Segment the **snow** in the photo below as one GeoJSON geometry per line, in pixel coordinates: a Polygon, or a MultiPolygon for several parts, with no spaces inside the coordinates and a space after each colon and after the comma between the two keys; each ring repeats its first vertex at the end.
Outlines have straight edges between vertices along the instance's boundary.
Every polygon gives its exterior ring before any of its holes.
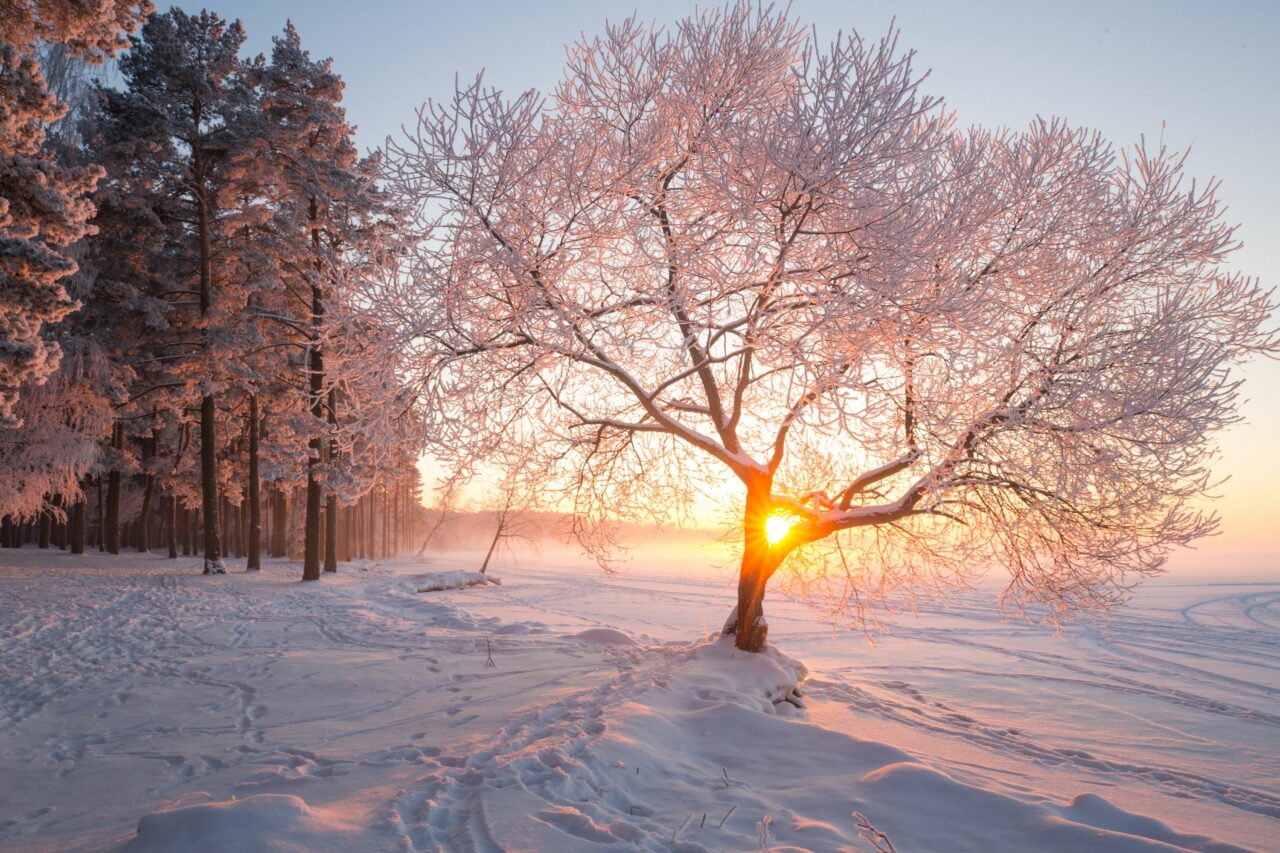
{"type": "Polygon", "coordinates": [[[191,805],[154,812],[143,817],[139,823],[137,838],[125,846],[126,853],[180,853],[216,850],[226,853],[292,853],[296,851],[341,851],[351,840],[341,819],[311,808],[299,797],[286,794],[262,794],[239,800],[191,805]]]}
{"type": "Polygon", "coordinates": [[[633,646],[637,643],[632,637],[618,630],[609,628],[595,628],[581,631],[571,635],[573,638],[589,644],[606,645],[633,646]]]}
{"type": "MultiPolygon", "coordinates": [[[[1221,851],[1271,849],[1280,808],[1277,694],[1280,682],[1280,584],[1259,579],[1172,580],[1142,587],[1135,604],[1107,622],[1053,631],[998,619],[985,589],[906,617],[877,644],[821,626],[805,608],[775,599],[769,606],[772,645],[763,655],[744,654],[703,626],[718,625],[735,597],[729,576],[671,565],[608,576],[551,559],[505,566],[504,585],[417,594],[426,577],[422,562],[371,563],[301,585],[298,565],[268,561],[262,572],[202,577],[198,560],[142,555],[111,557],[5,549],[0,564],[0,851],[306,850],[750,850],[867,851],[853,812],[863,814],[902,851],[1221,851]]],[[[470,555],[441,564],[475,565],[470,555]]]]}
{"type": "Polygon", "coordinates": [[[452,570],[454,571],[424,573],[413,576],[419,593],[495,585],[501,585],[500,580],[487,574],[476,571],[452,570]]]}

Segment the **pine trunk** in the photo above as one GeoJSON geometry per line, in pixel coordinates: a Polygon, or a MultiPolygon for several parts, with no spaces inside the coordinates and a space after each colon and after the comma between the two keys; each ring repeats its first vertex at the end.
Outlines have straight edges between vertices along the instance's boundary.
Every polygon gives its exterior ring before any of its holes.
{"type": "Polygon", "coordinates": [[[100,475],[96,478],[97,494],[97,523],[95,533],[95,540],[97,549],[101,552],[105,550],[104,537],[105,528],[104,513],[104,504],[102,484],[102,479],[100,475]]]}
{"type": "Polygon", "coordinates": [[[151,510],[154,497],[155,477],[152,473],[147,476],[143,500],[138,520],[138,550],[143,553],[150,552],[150,526],[151,510]]]}
{"type": "Polygon", "coordinates": [[[48,509],[42,511],[39,518],[38,539],[37,545],[41,549],[47,549],[51,546],[52,540],[52,517],[48,509]]]}
{"type": "MultiPolygon", "coordinates": [[[[204,551],[203,574],[224,574],[226,570],[222,555],[218,509],[216,423],[216,401],[212,393],[202,396],[201,407],[201,482],[204,531],[204,551]]],[[[197,232],[199,257],[200,315],[202,319],[207,317],[212,307],[212,276],[208,192],[205,179],[203,140],[197,139],[192,146],[192,166],[197,217],[197,232]]],[[[194,125],[199,129],[201,120],[201,104],[198,97],[193,104],[194,125]]]]}
{"type": "Polygon", "coordinates": [[[222,547],[219,523],[216,454],[216,418],[215,401],[213,395],[206,395],[202,398],[201,413],[201,482],[203,529],[203,574],[222,574],[227,571],[222,557],[222,547]]]}
{"type": "Polygon", "coordinates": [[[170,495],[165,498],[165,524],[167,535],[168,557],[175,560],[178,555],[178,533],[177,529],[178,519],[177,499],[175,495],[170,495]]]}
{"type": "MultiPolygon", "coordinates": [[[[150,526],[156,479],[154,473],[149,471],[146,476],[146,482],[143,500],[137,522],[137,549],[141,552],[150,552],[150,526]]],[[[151,459],[155,452],[157,440],[154,430],[151,436],[143,439],[144,462],[151,459]]]]}
{"type": "MultiPolygon", "coordinates": [[[[122,474],[118,467],[109,471],[105,515],[104,539],[106,551],[112,554],[120,554],[120,510],[122,487],[122,474]]],[[[121,451],[124,445],[123,426],[118,423],[114,426],[112,444],[117,451],[121,451]]]]}
{"type": "Polygon", "coordinates": [[[261,517],[260,494],[259,449],[259,423],[258,400],[256,394],[249,397],[249,454],[248,477],[249,522],[247,570],[259,570],[261,566],[261,517]]]}
{"type": "Polygon", "coordinates": [[[70,523],[70,545],[72,554],[84,554],[86,543],[86,528],[87,506],[86,498],[82,496],[76,503],[73,510],[70,523]]]}
{"type": "Polygon", "coordinates": [[[284,489],[278,485],[274,488],[273,511],[273,516],[271,528],[271,543],[270,554],[274,557],[283,557],[287,556],[288,496],[284,489]]]}
{"type": "MultiPolygon", "coordinates": [[[[338,560],[337,543],[338,508],[336,494],[331,493],[327,496],[325,522],[325,548],[324,571],[336,573],[338,560]]],[[[336,425],[336,397],[335,390],[330,388],[328,395],[328,422],[332,425],[336,425]]],[[[332,466],[336,460],[337,454],[336,442],[331,438],[328,445],[328,462],[332,466]]]]}
{"type": "MultiPolygon", "coordinates": [[[[323,421],[323,383],[324,378],[320,336],[324,313],[323,293],[319,283],[321,272],[319,257],[320,247],[319,212],[317,200],[313,197],[309,204],[312,245],[317,257],[313,274],[316,278],[311,283],[311,316],[312,338],[310,342],[308,372],[311,413],[317,422],[323,421]]],[[[304,581],[320,580],[321,518],[322,495],[318,469],[321,463],[325,444],[318,433],[309,441],[308,472],[304,543],[304,581]]],[[[318,430],[318,422],[312,428],[318,430]]]]}

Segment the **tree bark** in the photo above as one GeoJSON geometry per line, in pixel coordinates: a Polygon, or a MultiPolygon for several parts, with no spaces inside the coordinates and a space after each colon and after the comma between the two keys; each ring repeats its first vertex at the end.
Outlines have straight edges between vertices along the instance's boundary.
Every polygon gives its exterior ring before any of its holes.
{"type": "MultiPolygon", "coordinates": [[[[156,478],[153,472],[149,471],[146,475],[146,482],[143,500],[137,522],[137,548],[139,552],[149,552],[151,543],[150,538],[150,524],[156,478]]],[[[154,456],[157,440],[154,430],[152,436],[143,439],[144,462],[154,456]]]]}
{"type": "Polygon", "coordinates": [[[71,553],[76,554],[85,554],[86,534],[87,500],[83,495],[74,506],[70,524],[71,530],[71,553]]]}
{"type": "Polygon", "coordinates": [[[382,526],[383,558],[388,558],[392,556],[391,545],[390,510],[390,499],[389,490],[384,487],[382,495],[382,526]]]}
{"type": "MultiPolygon", "coordinates": [[[[304,536],[304,581],[320,580],[321,513],[322,497],[318,471],[323,450],[323,440],[317,435],[309,441],[308,475],[306,491],[305,527],[304,536]]],[[[318,348],[313,347],[311,357],[311,388],[313,400],[312,413],[318,417],[321,413],[319,386],[322,363],[318,348]]]]}
{"type": "Polygon", "coordinates": [[[70,546],[71,526],[71,512],[74,505],[68,505],[65,496],[59,496],[59,505],[63,508],[64,516],[64,520],[58,525],[57,540],[57,545],[61,550],[68,551],[70,546]]]}
{"type": "Polygon", "coordinates": [[[736,649],[752,652],[761,652],[766,648],[768,628],[764,618],[763,599],[767,582],[781,563],[787,549],[769,545],[765,532],[765,523],[773,508],[768,485],[749,486],[744,516],[744,548],[739,578],[737,603],[724,629],[724,633],[734,635],[736,649]]]}
{"type": "Polygon", "coordinates": [[[37,546],[41,549],[48,549],[52,542],[52,517],[49,510],[43,510],[39,516],[38,537],[37,546]]]}
{"type": "Polygon", "coordinates": [[[493,554],[503,534],[506,525],[505,521],[499,521],[499,523],[479,571],[481,574],[485,574],[493,554]]]}
{"type": "Polygon", "coordinates": [[[96,546],[100,553],[105,550],[104,537],[105,530],[104,511],[104,504],[101,474],[96,477],[97,503],[97,523],[95,533],[96,546]]]}
{"type": "Polygon", "coordinates": [[[248,493],[249,509],[248,552],[246,570],[259,570],[261,566],[261,517],[260,494],[259,449],[259,423],[258,400],[256,394],[249,397],[249,438],[248,493]]]}
{"type": "Polygon", "coordinates": [[[213,395],[206,395],[202,398],[201,411],[201,480],[204,554],[203,561],[203,574],[226,574],[226,568],[222,556],[222,547],[219,522],[216,456],[216,418],[215,401],[213,395]]]}
{"type": "MultiPolygon", "coordinates": [[[[325,546],[324,571],[336,573],[338,560],[337,543],[338,507],[336,494],[332,492],[327,497],[325,519],[325,546]]],[[[336,425],[336,394],[334,389],[330,388],[328,392],[328,422],[332,425],[336,425]]],[[[330,439],[327,450],[328,461],[331,466],[335,461],[337,456],[336,440],[330,439]]]]}
{"type": "Polygon", "coordinates": [[[144,553],[150,552],[150,521],[151,511],[154,495],[155,477],[152,473],[147,476],[142,506],[138,518],[138,551],[144,553]]]}
{"type": "MultiPolygon", "coordinates": [[[[112,554],[120,554],[120,510],[122,486],[122,474],[118,466],[109,471],[106,503],[104,536],[105,550],[112,554]]],[[[112,447],[121,452],[124,445],[123,425],[117,422],[113,429],[112,447]]]]}
{"type": "Polygon", "coordinates": [[[271,543],[270,554],[274,557],[287,557],[288,498],[287,492],[278,484],[274,489],[273,514],[271,529],[271,543]]]}
{"type": "MultiPolygon", "coordinates": [[[[312,337],[310,342],[308,367],[311,413],[318,422],[324,421],[323,400],[323,355],[321,351],[320,334],[324,313],[323,295],[319,280],[321,274],[319,208],[317,198],[311,197],[309,204],[309,216],[313,251],[316,255],[311,286],[311,317],[312,337]]],[[[309,442],[307,493],[304,542],[304,581],[320,580],[320,516],[322,500],[318,471],[325,444],[318,433],[309,442]]]]}
{"type": "Polygon", "coordinates": [[[165,524],[167,535],[168,557],[175,560],[178,555],[178,534],[177,527],[178,519],[177,498],[173,494],[166,496],[164,510],[166,519],[165,524]]]}
{"type": "MultiPolygon", "coordinates": [[[[226,569],[222,556],[222,547],[219,522],[216,453],[216,400],[211,392],[201,398],[201,464],[202,510],[204,526],[204,551],[203,574],[224,574],[226,569]]],[[[202,139],[197,138],[192,145],[192,166],[197,223],[199,262],[199,307],[202,320],[209,315],[212,305],[212,280],[209,209],[202,139]]],[[[202,105],[197,97],[192,104],[194,124],[199,134],[202,105]]],[[[206,353],[208,348],[206,328],[206,353]]]]}

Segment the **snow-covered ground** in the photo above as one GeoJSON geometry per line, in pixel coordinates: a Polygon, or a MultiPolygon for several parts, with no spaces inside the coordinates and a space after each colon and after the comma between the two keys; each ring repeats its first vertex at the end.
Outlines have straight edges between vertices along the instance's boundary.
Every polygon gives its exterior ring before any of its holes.
{"type": "Polygon", "coordinates": [[[134,555],[81,557],[29,550],[0,552],[0,850],[414,851],[751,850],[870,851],[854,813],[862,814],[901,851],[1276,850],[1280,825],[1280,582],[1169,579],[1143,586],[1133,605],[1103,624],[1052,631],[999,620],[985,590],[904,617],[877,644],[820,626],[803,606],[773,600],[768,609],[775,652],[745,657],[709,638],[733,600],[728,577],[666,564],[610,576],[547,558],[496,567],[503,584],[419,594],[423,571],[475,568],[462,557],[348,568],[318,584],[301,585],[297,565],[269,564],[261,574],[201,578],[193,561],[134,555]],[[787,692],[802,671],[808,668],[801,709],[787,692]]]}

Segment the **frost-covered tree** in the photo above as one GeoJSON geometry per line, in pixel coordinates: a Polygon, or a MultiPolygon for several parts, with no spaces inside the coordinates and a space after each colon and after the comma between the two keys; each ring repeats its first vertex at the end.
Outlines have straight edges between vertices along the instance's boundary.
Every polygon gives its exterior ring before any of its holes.
{"type": "MultiPolygon", "coordinates": [[[[281,308],[268,315],[301,334],[306,347],[306,391],[313,421],[308,449],[303,580],[319,580],[323,551],[325,571],[337,571],[338,483],[334,482],[324,495],[326,465],[332,481],[336,473],[342,378],[329,356],[345,332],[352,330],[344,307],[350,294],[347,285],[351,256],[371,239],[384,201],[373,187],[377,165],[359,160],[341,101],[344,84],[328,60],[314,60],[302,46],[298,32],[290,22],[282,35],[274,38],[271,59],[261,76],[264,161],[274,163],[279,177],[279,226],[287,244],[292,237],[292,251],[286,250],[293,278],[303,283],[305,312],[281,308]],[[321,541],[321,512],[323,505],[325,524],[323,548],[321,541]]],[[[353,376],[359,383],[374,382],[379,370],[363,361],[353,376]]],[[[348,351],[362,347],[362,342],[348,341],[344,345],[348,351]]]]}
{"type": "Polygon", "coordinates": [[[216,203],[231,152],[248,144],[243,114],[252,107],[252,94],[238,53],[246,35],[238,21],[230,24],[209,11],[194,15],[175,9],[151,16],[119,65],[127,88],[104,93],[104,122],[115,145],[128,147],[135,154],[134,167],[149,174],[156,195],[152,207],[162,222],[171,225],[179,265],[163,297],[176,309],[168,323],[175,338],[167,343],[166,361],[200,400],[199,435],[201,498],[205,573],[223,573],[218,471],[218,393],[225,389],[227,357],[235,358],[235,346],[226,334],[242,304],[241,282],[221,275],[215,255],[229,234],[216,203]]]}
{"type": "Polygon", "coordinates": [[[572,505],[588,546],[597,522],[688,506],[699,484],[726,474],[741,483],[743,547],[737,606],[726,627],[741,649],[760,650],[767,639],[762,604],[766,585],[789,555],[804,584],[854,606],[896,587],[941,588],[992,562],[1009,569],[1006,604],[1041,606],[1048,617],[1118,601],[1129,580],[1156,572],[1170,550],[1212,531],[1216,520],[1194,508],[1209,482],[1214,433],[1235,419],[1238,384],[1228,367],[1277,343],[1264,325],[1272,303],[1254,282],[1222,267],[1235,242],[1212,183],[1187,181],[1182,156],[1157,145],[1118,150],[1096,133],[1040,119],[1022,131],[958,128],[936,99],[928,97],[894,34],[877,41],[850,34],[823,48],[787,17],[744,4],[698,14],[665,31],[629,20],[571,48],[563,79],[549,99],[531,91],[510,99],[476,81],[421,111],[418,127],[388,148],[387,179],[417,217],[417,249],[407,273],[417,287],[394,292],[389,311],[408,320],[405,340],[422,363],[425,405],[439,452],[452,462],[546,460],[559,472],[545,487],[572,505]]]}
{"type": "Polygon", "coordinates": [[[45,144],[47,129],[64,115],[67,108],[49,91],[36,54],[41,47],[52,46],[93,62],[101,61],[127,44],[126,36],[152,7],[147,0],[99,0],[77,4],[63,0],[16,0],[4,3],[0,17],[0,351],[0,425],[17,425],[14,410],[23,383],[41,382],[56,369],[60,350],[40,334],[43,326],[67,315],[75,307],[61,282],[77,268],[66,248],[84,235],[93,208],[86,198],[101,173],[94,167],[65,167],[45,144]]]}

